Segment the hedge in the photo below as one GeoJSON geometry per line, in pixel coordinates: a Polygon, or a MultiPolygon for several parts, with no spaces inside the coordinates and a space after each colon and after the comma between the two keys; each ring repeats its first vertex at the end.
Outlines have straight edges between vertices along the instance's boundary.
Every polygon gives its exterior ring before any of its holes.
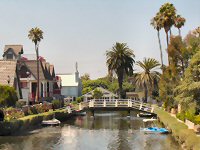
{"type": "Polygon", "coordinates": [[[40,126],[42,121],[44,120],[48,120],[53,118],[53,117],[55,113],[55,118],[61,121],[66,120],[70,115],[65,111],[67,110],[61,109],[63,110],[59,110],[51,111],[39,114],[31,115],[20,118],[16,120],[13,120],[9,122],[0,122],[0,135],[9,135],[14,134],[20,131],[24,131],[30,129],[34,128],[32,127],[40,126]]]}
{"type": "Polygon", "coordinates": [[[172,131],[172,134],[179,143],[182,144],[184,143],[186,147],[186,149],[199,150],[200,146],[200,137],[197,137],[195,131],[191,129],[187,129],[189,128],[184,124],[180,122],[175,118],[170,115],[170,114],[163,110],[159,108],[155,108],[155,112],[159,118],[162,123],[168,128],[172,131]]]}

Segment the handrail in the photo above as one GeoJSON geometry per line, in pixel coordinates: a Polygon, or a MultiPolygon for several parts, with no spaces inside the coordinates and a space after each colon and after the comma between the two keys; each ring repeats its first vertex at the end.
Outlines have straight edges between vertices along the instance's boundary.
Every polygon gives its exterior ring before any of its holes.
{"type": "Polygon", "coordinates": [[[129,99],[93,99],[88,102],[83,102],[79,103],[79,110],[81,110],[88,107],[90,108],[91,107],[122,107],[133,108],[144,111],[149,112],[153,112],[153,108],[150,104],[146,103],[144,103],[140,101],[129,99]]]}

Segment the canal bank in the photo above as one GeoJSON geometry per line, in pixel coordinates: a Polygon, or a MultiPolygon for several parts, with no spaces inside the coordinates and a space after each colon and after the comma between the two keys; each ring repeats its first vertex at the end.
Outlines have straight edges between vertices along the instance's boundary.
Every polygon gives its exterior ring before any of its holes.
{"type": "MultiPolygon", "coordinates": [[[[93,117],[85,115],[78,115],[70,118],[63,122],[62,121],[62,126],[39,128],[29,131],[25,134],[21,134],[16,136],[0,136],[0,149],[9,149],[20,150],[24,149],[33,150],[37,149],[48,150],[62,150],[66,149],[73,150],[113,150],[178,150],[182,150],[180,146],[174,139],[170,134],[147,134],[139,130],[144,127],[144,122],[141,118],[136,117],[138,111],[131,112],[131,116],[127,118],[128,112],[126,111],[96,111],[93,117]]],[[[150,127],[153,123],[149,122],[150,127]]]]}
{"type": "Polygon", "coordinates": [[[194,130],[188,128],[185,124],[180,122],[174,117],[173,117],[167,112],[161,109],[156,107],[155,109],[155,113],[156,113],[161,123],[162,122],[170,131],[171,129],[172,135],[179,143],[185,149],[199,150],[200,148],[200,137],[198,137],[194,131],[194,130]]]}
{"type": "Polygon", "coordinates": [[[68,113],[66,109],[58,109],[60,110],[51,111],[43,113],[33,115],[25,116],[25,117],[14,120],[8,122],[4,121],[5,122],[0,122],[0,134],[1,136],[12,135],[21,132],[25,132],[23,131],[34,129],[41,126],[42,121],[44,120],[48,120],[53,119],[54,115],[55,117],[55,118],[61,121],[64,121],[71,117],[75,115],[75,113],[68,113]]]}

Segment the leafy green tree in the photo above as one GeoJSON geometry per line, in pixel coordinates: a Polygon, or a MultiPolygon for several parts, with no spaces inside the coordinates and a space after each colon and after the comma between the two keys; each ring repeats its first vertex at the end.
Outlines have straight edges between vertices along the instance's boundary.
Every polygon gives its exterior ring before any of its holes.
{"type": "Polygon", "coordinates": [[[6,107],[15,106],[16,102],[18,99],[17,94],[14,88],[13,87],[0,85],[0,94],[1,92],[0,97],[0,106],[2,107],[6,107]]]}
{"type": "Polygon", "coordinates": [[[101,99],[103,95],[103,94],[100,90],[96,89],[93,91],[93,98],[97,99],[101,99]]]}
{"type": "Polygon", "coordinates": [[[90,75],[87,73],[86,73],[82,76],[81,77],[82,82],[84,80],[88,81],[86,80],[90,80],[90,75]]]}
{"type": "Polygon", "coordinates": [[[185,68],[187,67],[190,53],[186,47],[186,44],[183,42],[181,37],[179,36],[171,36],[170,45],[169,43],[168,49],[168,53],[170,61],[170,65],[171,63],[175,63],[174,64],[177,68],[181,75],[185,74],[184,73],[185,68]]]}
{"type": "Polygon", "coordinates": [[[164,72],[161,76],[159,82],[159,98],[163,103],[164,101],[164,107],[166,108],[170,108],[174,106],[175,106],[174,94],[174,90],[178,84],[178,83],[180,80],[179,72],[178,71],[175,65],[173,63],[171,64],[167,67],[166,68],[164,72]]]}
{"type": "Polygon", "coordinates": [[[193,56],[191,60],[188,68],[186,69],[184,78],[183,79],[180,83],[176,88],[175,91],[176,95],[175,100],[179,102],[182,106],[183,111],[184,110],[188,110],[187,109],[191,104],[195,104],[197,109],[199,109],[200,110],[200,73],[200,48],[199,51],[193,56]]]}
{"type": "Polygon", "coordinates": [[[35,48],[37,61],[37,95],[36,99],[37,98],[36,100],[38,103],[39,99],[39,83],[40,85],[39,80],[39,44],[40,42],[43,38],[43,32],[40,28],[36,27],[34,28],[33,28],[29,31],[28,36],[31,41],[35,44],[35,48]]]}
{"type": "Polygon", "coordinates": [[[156,69],[156,67],[160,66],[159,62],[156,60],[152,58],[144,58],[143,62],[139,61],[135,64],[138,65],[142,70],[142,71],[136,74],[135,81],[136,81],[136,85],[139,87],[143,87],[144,91],[145,98],[145,102],[147,102],[148,92],[149,89],[153,88],[154,84],[154,81],[159,79],[160,73],[154,69],[156,69]]]}
{"type": "Polygon", "coordinates": [[[186,44],[187,48],[190,53],[190,55],[188,55],[189,57],[190,60],[191,58],[194,54],[197,54],[195,53],[199,50],[200,46],[200,38],[199,34],[196,33],[196,30],[192,31],[194,32],[189,32],[186,36],[184,40],[184,41],[186,44]]]}
{"type": "Polygon", "coordinates": [[[128,47],[126,43],[119,43],[117,42],[112,48],[111,50],[107,51],[106,52],[107,61],[106,61],[108,68],[109,72],[115,72],[118,78],[119,89],[120,97],[123,97],[123,89],[122,84],[123,86],[124,75],[132,75],[133,71],[133,65],[135,61],[134,60],[135,55],[134,55],[132,50],[128,47]]]}

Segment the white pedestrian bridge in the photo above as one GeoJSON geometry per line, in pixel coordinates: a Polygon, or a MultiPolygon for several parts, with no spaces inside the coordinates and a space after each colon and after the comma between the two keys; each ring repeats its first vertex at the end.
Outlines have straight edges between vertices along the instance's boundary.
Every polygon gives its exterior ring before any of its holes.
{"type": "Polygon", "coordinates": [[[140,101],[129,99],[111,99],[113,100],[107,99],[93,99],[87,102],[83,102],[79,103],[79,109],[80,111],[88,109],[97,110],[123,110],[137,110],[149,113],[153,113],[154,112],[154,108],[151,104],[145,103],[144,103],[140,101]]]}

